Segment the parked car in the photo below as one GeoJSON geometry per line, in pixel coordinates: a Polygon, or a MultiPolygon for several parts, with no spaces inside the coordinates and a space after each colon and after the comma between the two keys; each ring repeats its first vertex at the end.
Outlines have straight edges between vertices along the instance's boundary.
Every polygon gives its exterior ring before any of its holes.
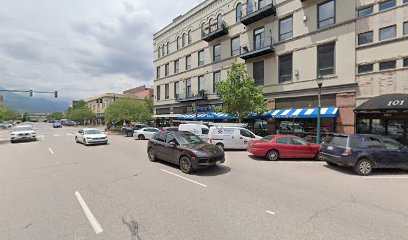
{"type": "Polygon", "coordinates": [[[0,124],[0,129],[8,129],[8,126],[4,124],[0,124]]]}
{"type": "Polygon", "coordinates": [[[145,124],[136,124],[130,127],[122,127],[122,132],[126,135],[124,136],[131,137],[132,137],[135,130],[139,130],[143,128],[147,128],[148,126],[145,124]]]}
{"type": "Polygon", "coordinates": [[[225,159],[225,155],[223,150],[213,145],[207,143],[196,135],[190,132],[160,132],[156,133],[153,138],[149,140],[147,148],[148,157],[150,161],[162,160],[179,165],[182,172],[186,173],[190,173],[196,169],[212,166],[219,164],[224,163],[225,159]]]}
{"type": "Polygon", "coordinates": [[[134,139],[144,140],[147,139],[151,139],[156,132],[161,131],[157,128],[148,127],[140,129],[139,130],[135,130],[133,134],[134,139]]]}
{"type": "Polygon", "coordinates": [[[265,137],[258,141],[253,141],[248,148],[247,151],[257,156],[266,157],[267,160],[274,161],[284,158],[295,159],[295,158],[306,159],[318,159],[321,146],[320,144],[312,144],[307,142],[303,139],[299,137],[292,135],[271,135],[265,137]]]}
{"type": "Polygon", "coordinates": [[[179,128],[177,127],[164,127],[160,130],[164,132],[174,132],[179,130],[179,128]]]}
{"type": "Polygon", "coordinates": [[[65,126],[77,126],[77,123],[73,121],[66,121],[65,126]]]}
{"type": "Polygon", "coordinates": [[[52,128],[62,128],[62,124],[60,122],[56,121],[55,121],[52,126],[54,127],[52,128]]]}
{"type": "Polygon", "coordinates": [[[15,127],[14,127],[11,132],[11,143],[14,143],[18,141],[36,141],[36,129],[29,125],[20,125],[15,127]]]}
{"type": "Polygon", "coordinates": [[[208,136],[210,145],[211,143],[217,146],[222,149],[246,149],[253,140],[258,140],[262,138],[254,134],[250,131],[244,128],[240,127],[216,127],[210,127],[208,136]]]}
{"type": "Polygon", "coordinates": [[[365,176],[370,174],[374,168],[408,168],[408,148],[405,146],[390,138],[375,135],[365,134],[337,134],[328,136],[324,141],[322,145],[321,154],[322,158],[330,165],[335,166],[339,165],[353,168],[356,174],[365,176]]]}
{"type": "Polygon", "coordinates": [[[86,146],[93,144],[107,144],[108,142],[108,138],[101,130],[93,128],[86,128],[78,131],[75,136],[75,142],[78,143],[82,143],[86,146]]]}
{"type": "Polygon", "coordinates": [[[198,136],[205,141],[209,140],[208,139],[209,128],[205,125],[199,124],[180,124],[178,129],[180,130],[178,131],[185,131],[190,132],[198,136]]]}
{"type": "Polygon", "coordinates": [[[282,121],[280,124],[278,131],[277,129],[277,134],[280,135],[289,134],[303,137],[305,135],[305,131],[303,127],[300,124],[291,122],[292,121],[282,121]]]}

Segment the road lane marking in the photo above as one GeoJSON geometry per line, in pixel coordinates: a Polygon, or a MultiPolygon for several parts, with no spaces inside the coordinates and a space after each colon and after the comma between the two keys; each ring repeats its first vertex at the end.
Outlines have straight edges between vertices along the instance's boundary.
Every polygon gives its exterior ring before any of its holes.
{"type": "Polygon", "coordinates": [[[54,137],[59,137],[61,135],[57,134],[53,134],[54,137]]]}
{"type": "Polygon", "coordinates": [[[54,154],[54,151],[50,148],[48,148],[49,152],[52,154],[54,154]]]}
{"type": "Polygon", "coordinates": [[[370,177],[363,177],[366,179],[408,179],[408,176],[372,176],[370,177]]]}
{"type": "Polygon", "coordinates": [[[102,227],[101,226],[92,213],[84,200],[81,195],[77,190],[75,193],[75,194],[79,203],[81,206],[83,211],[87,218],[94,230],[96,234],[102,233],[103,231],[102,227]]]}
{"type": "Polygon", "coordinates": [[[194,183],[203,187],[207,187],[207,185],[203,184],[198,182],[185,177],[179,175],[163,169],[159,169],[164,172],[165,172],[174,176],[176,176],[183,179],[188,181],[194,183]]]}
{"type": "Polygon", "coordinates": [[[67,136],[74,136],[74,134],[70,133],[66,133],[67,136]]]}
{"type": "Polygon", "coordinates": [[[277,213],[267,210],[266,213],[273,215],[275,215],[277,213]]]}

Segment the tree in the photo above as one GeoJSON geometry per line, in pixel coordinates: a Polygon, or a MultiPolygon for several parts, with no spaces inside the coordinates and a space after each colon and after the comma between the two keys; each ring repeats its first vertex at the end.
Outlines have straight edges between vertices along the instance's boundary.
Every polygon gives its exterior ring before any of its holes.
{"type": "Polygon", "coordinates": [[[148,122],[152,119],[153,111],[153,105],[151,100],[147,99],[144,101],[139,101],[134,99],[128,98],[120,98],[114,102],[106,109],[105,114],[105,118],[106,122],[113,122],[118,124],[122,124],[124,122],[128,123],[131,122],[148,122]]]}
{"type": "Polygon", "coordinates": [[[90,121],[96,119],[96,114],[89,109],[85,107],[86,108],[69,109],[66,113],[67,118],[74,121],[81,123],[79,124],[84,124],[85,122],[90,121]]]}
{"type": "Polygon", "coordinates": [[[47,116],[47,120],[62,120],[60,119],[64,118],[64,114],[61,112],[56,112],[52,113],[48,115],[47,116]]]}
{"type": "Polygon", "coordinates": [[[2,122],[4,117],[5,112],[6,110],[4,108],[0,107],[0,122],[2,122]]]}
{"type": "Polygon", "coordinates": [[[12,120],[16,120],[20,115],[19,113],[10,108],[0,108],[0,119],[4,121],[12,120]]]}
{"type": "Polygon", "coordinates": [[[255,82],[253,78],[249,76],[245,68],[245,64],[238,63],[236,59],[232,64],[230,69],[228,72],[228,76],[226,81],[222,81],[217,84],[217,91],[225,105],[224,112],[237,117],[240,123],[241,121],[252,113],[262,113],[266,111],[266,102],[263,96],[262,92],[263,88],[255,86],[255,82]]]}

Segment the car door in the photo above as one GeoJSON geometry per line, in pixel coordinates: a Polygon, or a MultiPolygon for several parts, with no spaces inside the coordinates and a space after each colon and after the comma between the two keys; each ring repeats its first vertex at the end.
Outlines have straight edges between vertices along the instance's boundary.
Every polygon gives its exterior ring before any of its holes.
{"type": "Polygon", "coordinates": [[[277,138],[275,142],[275,147],[279,152],[279,156],[282,158],[287,158],[292,157],[291,149],[290,149],[292,144],[291,143],[291,139],[288,137],[279,137],[281,138],[277,138]]]}
{"type": "Polygon", "coordinates": [[[384,164],[388,165],[391,167],[404,167],[408,166],[408,150],[402,145],[396,141],[392,139],[386,138],[382,138],[381,140],[383,143],[385,147],[386,148],[382,150],[387,157],[388,158],[384,159],[384,164]]]}
{"type": "Polygon", "coordinates": [[[292,157],[301,158],[312,158],[314,157],[314,153],[313,155],[311,148],[304,139],[300,138],[291,137],[290,139],[291,139],[293,149],[292,153],[292,157]]]}
{"type": "Polygon", "coordinates": [[[154,136],[152,141],[151,142],[155,151],[156,157],[159,159],[167,161],[166,156],[165,146],[166,140],[166,133],[165,133],[160,132],[155,135],[154,136]]]}
{"type": "Polygon", "coordinates": [[[179,164],[179,154],[178,143],[176,139],[173,134],[169,133],[167,133],[166,136],[166,142],[164,146],[165,155],[166,161],[171,162],[177,164],[179,164]],[[170,143],[172,142],[176,144],[177,145],[171,145],[170,143]]]}
{"type": "Polygon", "coordinates": [[[376,166],[381,167],[386,166],[389,160],[388,161],[389,155],[388,157],[387,152],[385,146],[378,137],[374,136],[367,136],[365,141],[365,145],[369,154],[374,161],[376,166]]]}
{"type": "Polygon", "coordinates": [[[79,130],[77,133],[77,139],[81,142],[83,142],[84,138],[84,131],[83,130],[79,130]]]}
{"type": "Polygon", "coordinates": [[[239,129],[240,136],[237,140],[238,144],[237,148],[242,149],[246,149],[255,137],[252,133],[245,129],[239,129]]]}

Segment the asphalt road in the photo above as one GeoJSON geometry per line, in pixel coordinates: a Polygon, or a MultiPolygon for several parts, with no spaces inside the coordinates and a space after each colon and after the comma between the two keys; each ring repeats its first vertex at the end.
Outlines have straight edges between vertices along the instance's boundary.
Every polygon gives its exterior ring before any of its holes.
{"type": "Polygon", "coordinates": [[[7,131],[0,131],[0,239],[79,239],[172,239],[177,240],[212,239],[408,239],[408,172],[399,170],[377,171],[370,177],[357,176],[347,169],[329,167],[324,162],[308,161],[286,161],[270,162],[257,158],[252,158],[244,151],[227,151],[224,165],[185,175],[175,166],[160,162],[152,163],[147,160],[146,142],[120,136],[110,135],[110,145],[86,147],[80,144],[75,144],[73,134],[77,128],[52,129],[49,124],[37,124],[40,141],[27,143],[9,144],[7,131]]]}

